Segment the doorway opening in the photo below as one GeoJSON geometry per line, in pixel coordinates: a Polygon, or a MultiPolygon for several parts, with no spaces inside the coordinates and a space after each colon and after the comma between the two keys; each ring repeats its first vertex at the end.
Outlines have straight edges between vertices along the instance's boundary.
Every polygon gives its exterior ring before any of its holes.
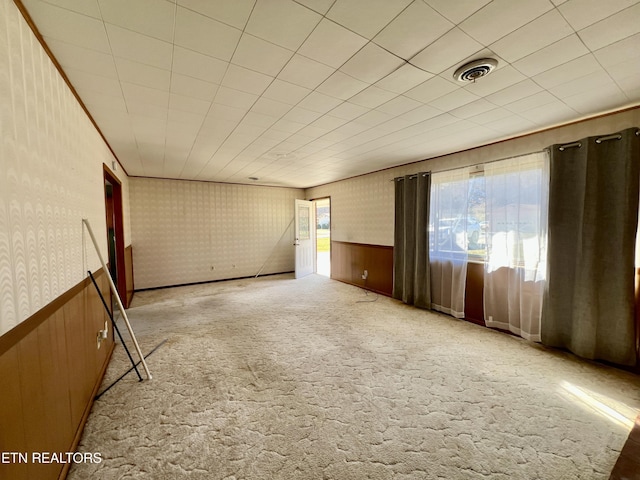
{"type": "Polygon", "coordinates": [[[324,276],[331,277],[331,228],[330,213],[331,207],[330,202],[330,198],[323,198],[314,201],[316,213],[316,273],[324,276]]]}
{"type": "Polygon", "coordinates": [[[117,177],[104,165],[104,179],[106,222],[108,253],[108,266],[124,307],[128,308],[128,301],[126,289],[124,235],[123,209],[122,200],[122,190],[121,183],[117,177]]]}

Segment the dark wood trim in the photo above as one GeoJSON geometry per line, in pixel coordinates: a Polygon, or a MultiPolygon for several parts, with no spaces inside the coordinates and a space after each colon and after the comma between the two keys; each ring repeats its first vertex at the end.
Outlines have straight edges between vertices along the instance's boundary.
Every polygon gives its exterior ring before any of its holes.
{"type": "MultiPolygon", "coordinates": [[[[82,292],[88,285],[92,283],[88,275],[87,277],[42,308],[7,332],[0,337],[0,355],[5,353],[21,341],[25,337],[39,326],[67,303],[75,296],[82,292]]],[[[105,271],[101,268],[92,274],[97,280],[105,271]]]]}
{"type": "MultiPolygon", "coordinates": [[[[125,257],[124,234],[123,205],[122,183],[109,168],[103,164],[103,170],[104,180],[109,182],[113,186],[112,195],[114,218],[115,241],[116,255],[116,271],[118,272],[116,280],[116,286],[124,307],[128,307],[125,257]]],[[[107,201],[105,190],[105,202],[107,201]]]]}
{"type": "Polygon", "coordinates": [[[128,177],[128,173],[120,161],[101,130],[66,74],[49,47],[43,37],[21,0],[14,0],[14,3],[27,23],[38,41],[72,93],[111,153],[124,172],[128,177]]]}

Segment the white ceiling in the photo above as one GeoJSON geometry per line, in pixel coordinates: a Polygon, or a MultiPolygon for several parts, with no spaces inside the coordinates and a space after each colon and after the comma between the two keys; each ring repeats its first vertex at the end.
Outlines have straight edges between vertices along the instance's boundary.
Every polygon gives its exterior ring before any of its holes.
{"type": "Polygon", "coordinates": [[[640,103],[640,0],[130,0],[22,0],[32,19],[129,175],[300,187],[308,187],[464,149],[640,103]],[[500,63],[494,73],[474,84],[460,84],[453,79],[453,71],[467,60],[493,56],[500,63]]]}

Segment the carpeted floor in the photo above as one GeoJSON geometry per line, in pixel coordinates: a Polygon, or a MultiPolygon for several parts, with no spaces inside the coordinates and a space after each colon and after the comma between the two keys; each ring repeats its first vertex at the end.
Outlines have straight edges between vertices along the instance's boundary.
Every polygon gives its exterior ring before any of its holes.
{"type": "MultiPolygon", "coordinates": [[[[285,275],[136,293],[129,316],[143,351],[148,351],[165,339],[169,340],[147,359],[154,380],[140,383],[132,373],[95,402],[78,450],[102,453],[103,463],[73,465],[68,479],[333,479],[340,480],[359,479],[607,479],[640,408],[640,382],[637,376],[601,365],[581,361],[569,354],[551,351],[520,339],[438,314],[428,312],[316,275],[297,280],[285,275]]],[[[118,345],[105,379],[105,386],[129,367],[123,349],[118,345]]]]}

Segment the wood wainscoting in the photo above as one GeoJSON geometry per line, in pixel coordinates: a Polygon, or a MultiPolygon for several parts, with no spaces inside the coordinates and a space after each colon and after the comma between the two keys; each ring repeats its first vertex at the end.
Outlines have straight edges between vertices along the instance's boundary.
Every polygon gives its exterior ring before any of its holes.
{"type": "MultiPolygon", "coordinates": [[[[38,463],[32,461],[32,452],[73,452],[77,446],[84,426],[114,347],[112,328],[109,324],[109,336],[97,348],[97,335],[109,318],[91,280],[87,278],[11,330],[0,337],[0,437],[0,451],[26,453],[28,462],[0,463],[0,478],[16,480],[38,479],[43,480],[65,478],[70,465],[63,463],[38,463]]],[[[94,275],[103,294],[108,296],[109,288],[107,277],[102,269],[94,275]]]]}
{"type": "Polygon", "coordinates": [[[391,297],[393,286],[393,247],[337,241],[331,241],[331,278],[337,280],[364,288],[391,297]],[[362,276],[365,270],[367,271],[367,278],[363,280],[362,276]]]}
{"type": "Polygon", "coordinates": [[[133,259],[132,244],[125,248],[125,267],[126,289],[126,299],[123,299],[124,308],[128,308],[131,304],[134,293],[135,287],[134,283],[133,264],[133,259]]]}

